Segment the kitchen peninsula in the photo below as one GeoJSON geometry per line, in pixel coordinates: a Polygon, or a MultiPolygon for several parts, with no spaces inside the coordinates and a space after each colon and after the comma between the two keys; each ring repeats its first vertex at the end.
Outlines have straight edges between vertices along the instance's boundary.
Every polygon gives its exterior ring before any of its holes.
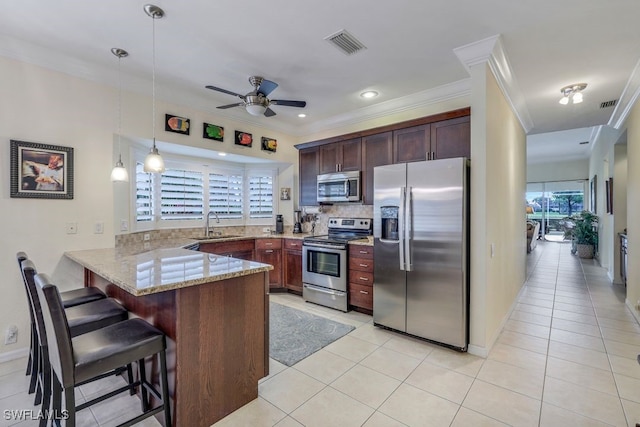
{"type": "MultiPolygon", "coordinates": [[[[183,241],[170,241],[162,247],[149,248],[142,252],[137,248],[115,248],[66,252],[65,256],[84,267],[84,286],[96,286],[121,302],[133,315],[143,318],[167,334],[167,354],[173,421],[176,426],[209,426],[258,396],[258,380],[268,375],[269,272],[271,265],[185,249],[193,240],[183,241]]],[[[157,382],[157,367],[149,364],[147,372],[154,372],[154,382],[157,382]]]]}

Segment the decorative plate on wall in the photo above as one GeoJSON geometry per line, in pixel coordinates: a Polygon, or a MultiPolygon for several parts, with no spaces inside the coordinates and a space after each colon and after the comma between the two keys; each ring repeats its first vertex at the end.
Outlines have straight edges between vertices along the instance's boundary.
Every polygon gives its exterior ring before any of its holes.
{"type": "Polygon", "coordinates": [[[247,147],[251,147],[253,139],[252,138],[252,134],[236,130],[235,133],[235,144],[237,145],[241,145],[247,147]]]}
{"type": "Polygon", "coordinates": [[[165,131],[183,134],[184,135],[189,135],[190,131],[190,119],[185,118],[183,117],[166,114],[165,117],[165,131]]]}
{"type": "Polygon", "coordinates": [[[207,139],[211,139],[216,141],[223,142],[224,136],[224,127],[211,124],[205,122],[203,125],[203,138],[207,139]]]}
{"type": "Polygon", "coordinates": [[[262,150],[271,152],[275,153],[277,149],[277,140],[270,138],[266,137],[262,137],[261,140],[261,146],[262,150]]]}

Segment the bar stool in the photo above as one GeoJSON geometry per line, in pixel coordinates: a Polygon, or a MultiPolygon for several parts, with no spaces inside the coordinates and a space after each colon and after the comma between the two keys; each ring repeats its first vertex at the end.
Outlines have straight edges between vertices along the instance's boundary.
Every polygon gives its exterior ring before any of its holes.
{"type": "MultiPolygon", "coordinates": [[[[35,363],[31,380],[34,385],[33,390],[30,384],[30,393],[36,391],[35,404],[42,404],[44,410],[48,410],[50,402],[52,389],[51,378],[51,371],[48,353],[46,332],[44,327],[42,309],[42,302],[36,289],[35,278],[37,271],[31,260],[26,259],[22,262],[21,269],[23,278],[29,299],[29,303],[31,315],[35,320],[36,330],[36,344],[37,348],[33,355],[35,363]]],[[[128,319],[128,311],[112,298],[106,298],[64,309],[70,320],[70,335],[76,336],[128,319]]],[[[132,366],[127,366],[129,383],[133,383],[132,366]]]]}
{"type": "MultiPolygon", "coordinates": [[[[99,289],[91,287],[86,287],[63,292],[60,294],[65,308],[71,307],[106,298],[106,295],[99,289]]],[[[30,395],[36,390],[38,358],[36,349],[38,345],[36,326],[36,322],[33,313],[32,308],[30,311],[31,328],[30,347],[26,375],[31,375],[29,390],[30,395]]],[[[19,268],[21,268],[21,262],[29,258],[25,252],[21,251],[16,254],[19,268]]],[[[26,282],[25,283],[25,288],[29,302],[30,298],[26,282]]]]}
{"type": "Polygon", "coordinates": [[[64,394],[66,427],[75,427],[76,412],[136,386],[141,386],[142,414],[120,425],[129,426],[160,412],[164,412],[165,426],[170,427],[171,422],[166,361],[166,339],[163,333],[142,319],[137,318],[124,321],[72,338],[63,306],[57,288],[45,274],[37,274],[35,278],[37,291],[43,304],[43,315],[50,353],[52,370],[54,374],[53,387],[54,414],[61,415],[61,402],[64,394]],[[139,379],[135,382],[75,407],[74,387],[84,381],[136,361],[138,362],[139,379]],[[146,379],[145,370],[145,358],[159,355],[161,395],[146,379]],[[158,406],[151,408],[147,391],[151,393],[161,402],[158,406]]]}

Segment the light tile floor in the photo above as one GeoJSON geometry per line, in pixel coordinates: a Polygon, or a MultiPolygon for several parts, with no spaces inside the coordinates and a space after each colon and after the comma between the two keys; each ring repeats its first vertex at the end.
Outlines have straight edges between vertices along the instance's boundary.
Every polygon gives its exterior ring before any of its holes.
{"type": "MultiPolygon", "coordinates": [[[[273,301],[356,326],[354,331],[292,367],[271,360],[271,375],[260,382],[258,398],[219,422],[215,426],[287,427],[300,426],[355,426],[378,427],[405,426],[634,426],[640,419],[640,367],[635,359],[640,352],[640,326],[624,304],[625,289],[609,283],[604,270],[594,262],[572,256],[567,244],[541,242],[528,258],[528,279],[517,304],[487,359],[457,352],[374,327],[371,317],[355,312],[343,313],[306,303],[294,295],[272,294],[273,301]]],[[[0,364],[0,409],[31,409],[32,397],[26,394],[27,384],[23,360],[0,364]]],[[[124,397],[83,411],[79,426],[110,426],[135,413],[139,405],[135,398],[124,397]]],[[[80,400],[98,391],[94,388],[81,387],[80,400]]],[[[16,424],[1,416],[0,427],[16,424]]],[[[36,425],[31,421],[24,421],[19,426],[36,425]]],[[[154,419],[142,425],[157,426],[154,419]]]]}

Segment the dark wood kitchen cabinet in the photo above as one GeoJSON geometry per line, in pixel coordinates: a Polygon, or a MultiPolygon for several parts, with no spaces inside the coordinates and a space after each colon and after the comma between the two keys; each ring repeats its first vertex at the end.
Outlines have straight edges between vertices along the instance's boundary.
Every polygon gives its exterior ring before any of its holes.
{"type": "Polygon", "coordinates": [[[254,249],[254,239],[243,239],[243,240],[220,242],[214,242],[200,243],[199,247],[199,251],[237,258],[247,260],[255,260],[254,249]]]}
{"type": "Polygon", "coordinates": [[[374,167],[378,166],[391,164],[393,159],[393,136],[392,132],[385,132],[380,134],[370,135],[362,138],[362,184],[363,204],[373,204],[374,190],[374,167]]]}
{"type": "Polygon", "coordinates": [[[302,283],[302,240],[298,239],[284,239],[283,262],[283,283],[285,288],[301,295],[303,290],[302,283]]]}
{"type": "Polygon", "coordinates": [[[393,132],[393,163],[401,163],[419,161],[430,160],[428,154],[430,151],[431,125],[426,125],[416,126],[408,128],[397,130],[393,132]]]}
{"type": "Polygon", "coordinates": [[[319,174],[348,171],[360,171],[362,167],[361,156],[361,137],[319,146],[319,174]]]}
{"type": "Polygon", "coordinates": [[[470,117],[468,116],[432,123],[431,126],[431,160],[440,159],[462,157],[470,158],[471,154],[470,137],[470,117]]]}
{"type": "Polygon", "coordinates": [[[274,269],[269,272],[269,285],[270,289],[283,288],[282,275],[282,239],[278,238],[259,238],[255,240],[255,252],[256,256],[255,260],[259,262],[272,265],[274,269]]]}
{"type": "Polygon", "coordinates": [[[350,245],[349,252],[349,304],[354,308],[371,314],[373,310],[373,283],[374,277],[373,254],[373,246],[357,245],[350,245]]]}
{"type": "Polygon", "coordinates": [[[313,147],[299,150],[299,206],[310,206],[317,205],[317,176],[319,173],[319,155],[318,157],[319,147],[313,147]]]}

